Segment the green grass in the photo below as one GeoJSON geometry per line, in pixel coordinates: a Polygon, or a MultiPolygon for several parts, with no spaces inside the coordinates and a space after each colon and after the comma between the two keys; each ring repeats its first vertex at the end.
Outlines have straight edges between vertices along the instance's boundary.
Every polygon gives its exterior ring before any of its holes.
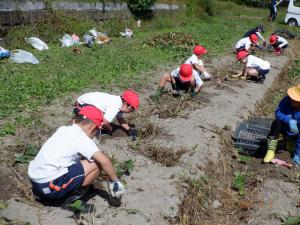
{"type": "MultiPolygon", "coordinates": [[[[134,29],[134,38],[129,40],[119,37],[119,32],[128,27],[134,27],[135,23],[132,19],[126,20],[115,20],[99,23],[93,21],[64,17],[61,12],[56,12],[36,24],[12,28],[8,35],[9,45],[4,47],[11,49],[23,49],[32,52],[40,61],[39,65],[11,63],[7,60],[0,60],[0,80],[1,84],[0,89],[1,97],[0,120],[11,116],[15,117],[21,112],[33,112],[41,109],[57,98],[92,87],[98,90],[110,90],[112,86],[118,86],[122,88],[135,87],[145,78],[142,73],[153,69],[159,65],[177,61],[179,63],[192,54],[192,49],[180,58],[172,47],[165,49],[152,48],[146,45],[147,41],[152,39],[155,35],[168,32],[183,32],[191,35],[195,41],[207,47],[209,53],[206,57],[213,57],[231,53],[232,47],[245,31],[265,21],[268,14],[268,10],[252,8],[248,8],[228,2],[218,2],[214,7],[216,17],[206,17],[201,20],[197,18],[188,17],[183,13],[173,13],[169,15],[163,15],[150,21],[143,21],[141,29],[134,29]],[[98,31],[107,32],[112,39],[111,43],[102,48],[96,47],[90,48],[80,47],[82,53],[78,55],[73,54],[72,48],[61,48],[58,39],[65,33],[76,33],[81,36],[92,27],[96,27],[98,31]],[[50,50],[39,52],[24,42],[24,37],[37,36],[49,44],[50,50]]],[[[267,27],[275,28],[271,24],[267,27]]]]}

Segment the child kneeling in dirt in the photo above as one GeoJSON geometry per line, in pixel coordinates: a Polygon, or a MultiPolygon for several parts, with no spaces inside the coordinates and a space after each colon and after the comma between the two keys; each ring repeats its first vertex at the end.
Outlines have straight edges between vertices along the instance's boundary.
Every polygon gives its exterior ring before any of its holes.
{"type": "Polygon", "coordinates": [[[250,52],[253,48],[258,47],[258,39],[257,35],[253,34],[252,34],[248,37],[243,38],[236,43],[235,48],[235,53],[238,53],[240,51],[246,51],[250,52]]]}
{"type": "Polygon", "coordinates": [[[275,52],[275,54],[279,56],[280,55],[283,53],[283,49],[287,48],[288,44],[288,41],[282,37],[279,36],[275,34],[272,34],[270,37],[270,45],[274,48],[275,52]]]}
{"type": "Polygon", "coordinates": [[[287,144],[291,141],[296,144],[293,160],[297,165],[300,165],[300,136],[299,132],[300,118],[300,85],[296,86],[298,87],[293,87],[288,89],[287,96],[282,99],[277,108],[275,112],[275,119],[272,124],[270,133],[268,137],[268,150],[266,155],[263,161],[268,164],[275,157],[275,153],[277,146],[279,136],[280,132],[288,137],[287,144]]]}
{"type": "Polygon", "coordinates": [[[138,109],[139,105],[139,97],[137,93],[132,90],[127,90],[123,92],[122,96],[111,95],[111,94],[100,92],[95,92],[87,93],[79,97],[78,98],[75,104],[74,112],[75,114],[79,111],[82,106],[89,105],[93,105],[104,113],[104,119],[103,127],[110,135],[113,131],[113,127],[109,124],[114,120],[115,116],[116,118],[123,129],[127,132],[128,136],[135,140],[137,136],[137,132],[136,129],[129,126],[123,117],[123,113],[130,113],[138,109]]]}
{"type": "Polygon", "coordinates": [[[97,146],[92,140],[100,131],[103,121],[103,113],[94,106],[87,106],[82,108],[75,118],[74,124],[70,126],[62,126],[46,141],[37,155],[34,160],[29,163],[28,174],[32,184],[33,192],[39,197],[46,200],[61,200],[80,189],[89,185],[96,179],[102,170],[107,174],[110,180],[110,189],[112,196],[121,196],[124,192],[124,187],[117,177],[114,167],[111,161],[97,146]]]}
{"type": "Polygon", "coordinates": [[[199,45],[197,46],[195,46],[193,52],[194,53],[190,58],[186,60],[185,64],[189,64],[193,66],[193,69],[197,71],[198,72],[200,77],[204,80],[210,80],[211,76],[206,70],[204,66],[204,64],[202,60],[201,59],[202,55],[206,54],[207,52],[207,51],[203,46],[199,45]]]}
{"type": "Polygon", "coordinates": [[[249,37],[253,34],[257,36],[263,43],[263,46],[261,47],[260,45],[260,48],[264,47],[266,47],[266,41],[260,32],[264,33],[264,27],[262,25],[258,25],[258,26],[248,31],[244,34],[243,38],[249,37]]]}
{"type": "Polygon", "coordinates": [[[241,51],[237,53],[237,58],[241,63],[245,64],[244,68],[241,72],[236,75],[233,75],[233,77],[241,77],[242,79],[253,78],[257,81],[263,83],[265,79],[266,74],[268,74],[270,69],[270,63],[259,58],[249,54],[249,52],[245,51],[241,51]]]}
{"type": "Polygon", "coordinates": [[[182,91],[188,92],[191,87],[191,97],[195,97],[200,91],[202,87],[203,83],[203,82],[199,76],[198,72],[194,70],[190,64],[182,64],[180,67],[170,73],[164,74],[161,79],[157,90],[154,94],[149,96],[153,99],[158,99],[164,93],[164,89],[167,82],[170,82],[172,86],[174,96],[180,96],[180,91],[184,90],[182,91]]]}

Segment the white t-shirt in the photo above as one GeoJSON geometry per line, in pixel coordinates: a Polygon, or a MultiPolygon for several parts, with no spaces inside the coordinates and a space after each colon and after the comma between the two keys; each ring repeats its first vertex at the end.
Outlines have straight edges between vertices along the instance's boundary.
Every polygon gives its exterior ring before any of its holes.
{"type": "MultiPolygon", "coordinates": [[[[203,82],[200,77],[198,73],[198,72],[193,69],[193,74],[191,75],[195,78],[196,84],[197,88],[198,87],[203,85],[203,82]]],[[[179,74],[180,68],[177,68],[177,69],[171,72],[171,76],[175,78],[176,76],[176,78],[180,78],[180,72],[179,74]]]]}
{"type": "Polygon", "coordinates": [[[249,37],[244,37],[246,38],[243,38],[236,43],[235,49],[240,49],[238,48],[244,47],[245,50],[249,50],[251,46],[251,42],[249,37]]]}
{"type": "Polygon", "coordinates": [[[86,159],[90,160],[95,152],[100,151],[97,146],[86,134],[78,125],[75,124],[71,126],[62,126],[46,141],[37,155],[34,160],[30,162],[28,169],[28,174],[31,180],[37,183],[45,183],[53,180],[67,173],[68,171],[68,167],[76,163],[83,155],[86,159]]]}
{"type": "Polygon", "coordinates": [[[87,104],[92,105],[101,110],[104,114],[104,117],[110,124],[116,116],[118,117],[122,117],[122,112],[121,114],[120,110],[122,106],[122,101],[120,96],[113,95],[101,92],[91,92],[83,95],[78,98],[77,101],[80,104],[87,104]]]}
{"type": "Polygon", "coordinates": [[[257,69],[268,70],[270,69],[270,63],[252,55],[249,55],[247,59],[247,62],[246,67],[249,67],[257,69]]]}
{"type": "Polygon", "coordinates": [[[281,48],[289,43],[288,42],[286,39],[285,39],[279,36],[277,36],[278,38],[278,42],[281,44],[277,47],[281,48]]]}
{"type": "Polygon", "coordinates": [[[204,64],[202,60],[198,58],[194,53],[191,57],[186,60],[185,64],[189,64],[191,65],[198,64],[199,66],[203,66],[204,64]]]}

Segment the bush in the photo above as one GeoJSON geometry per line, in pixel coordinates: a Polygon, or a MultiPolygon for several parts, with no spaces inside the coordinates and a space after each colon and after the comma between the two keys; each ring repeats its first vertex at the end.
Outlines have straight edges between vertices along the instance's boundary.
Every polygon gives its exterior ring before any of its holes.
{"type": "Polygon", "coordinates": [[[136,18],[137,19],[141,18],[142,19],[149,19],[153,18],[153,11],[149,8],[152,7],[156,0],[126,0],[126,1],[128,8],[131,12],[136,18]]]}
{"type": "Polygon", "coordinates": [[[213,16],[213,8],[214,0],[186,0],[186,13],[188,16],[193,15],[198,17],[213,16]]]}
{"type": "Polygon", "coordinates": [[[151,7],[152,7],[155,1],[156,0],[128,0],[126,1],[128,8],[132,11],[140,11],[147,10],[151,7]]]}

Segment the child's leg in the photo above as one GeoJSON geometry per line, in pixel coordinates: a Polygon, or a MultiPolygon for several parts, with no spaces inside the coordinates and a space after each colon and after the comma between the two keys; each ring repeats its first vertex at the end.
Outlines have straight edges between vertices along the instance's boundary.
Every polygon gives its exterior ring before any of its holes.
{"type": "Polygon", "coordinates": [[[167,73],[168,74],[164,74],[161,79],[158,87],[155,93],[150,95],[150,98],[155,99],[157,99],[163,94],[166,83],[168,82],[172,83],[172,79],[171,74],[167,73]]]}
{"type": "Polygon", "coordinates": [[[253,68],[249,69],[247,76],[250,77],[257,77],[255,78],[259,77],[259,74],[257,70],[253,68]]]}
{"type": "Polygon", "coordinates": [[[167,74],[164,74],[161,79],[159,85],[161,88],[164,88],[167,82],[171,82],[172,80],[171,76],[168,72],[167,74]]]}
{"type": "Polygon", "coordinates": [[[81,163],[84,169],[85,176],[84,181],[82,185],[82,186],[86,186],[92,184],[95,179],[99,176],[100,172],[100,166],[98,166],[95,162],[91,162],[87,160],[81,160],[81,163]]]}

